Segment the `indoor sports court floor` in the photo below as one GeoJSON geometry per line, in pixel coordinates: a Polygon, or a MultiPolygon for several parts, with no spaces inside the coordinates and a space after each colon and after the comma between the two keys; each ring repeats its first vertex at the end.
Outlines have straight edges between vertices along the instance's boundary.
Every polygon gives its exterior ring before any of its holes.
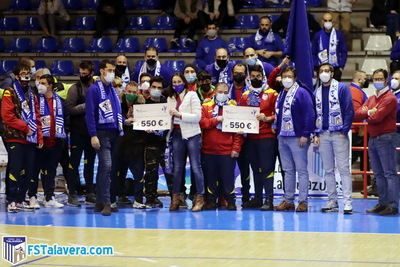
{"type": "MultiPolygon", "coordinates": [[[[99,214],[94,214],[92,207],[73,208],[69,207],[57,210],[43,208],[34,212],[22,212],[15,214],[7,214],[3,207],[0,217],[0,236],[26,235],[29,244],[38,243],[69,245],[114,245],[115,256],[91,257],[30,257],[17,266],[166,266],[170,267],[197,266],[293,266],[299,267],[328,266],[400,266],[400,216],[383,217],[365,214],[365,210],[375,204],[376,200],[355,199],[353,206],[355,213],[351,215],[345,215],[341,212],[325,214],[318,212],[325,200],[311,199],[309,203],[310,211],[302,214],[285,212],[265,212],[248,210],[244,211],[209,211],[194,213],[186,210],[172,213],[168,212],[169,198],[162,198],[166,208],[143,211],[124,207],[117,213],[105,218],[99,214]]],[[[9,266],[4,261],[0,261],[0,266],[9,266]]],[[[281,199],[274,199],[277,204],[281,199]]]]}

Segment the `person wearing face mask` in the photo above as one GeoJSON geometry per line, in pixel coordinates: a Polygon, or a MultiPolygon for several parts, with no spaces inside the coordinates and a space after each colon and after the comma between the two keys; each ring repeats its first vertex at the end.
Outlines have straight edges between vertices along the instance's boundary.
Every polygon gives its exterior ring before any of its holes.
{"type": "Polygon", "coordinates": [[[96,181],[96,199],[95,212],[100,212],[104,216],[111,216],[110,189],[111,171],[113,162],[112,157],[112,152],[118,135],[123,135],[123,120],[120,101],[115,89],[111,86],[115,76],[115,65],[109,60],[102,60],[99,65],[100,73],[100,79],[91,85],[88,90],[85,103],[86,109],[85,117],[89,135],[91,138],[91,145],[96,151],[99,160],[96,181]]]}
{"type": "MultiPolygon", "coordinates": [[[[274,65],[273,67],[270,63],[264,62],[258,59],[258,57],[257,53],[254,48],[250,47],[248,47],[243,51],[244,61],[244,62],[247,66],[248,71],[251,68],[256,65],[259,65],[263,67],[265,77],[269,77],[269,76],[272,72],[274,69],[274,65]]],[[[246,74],[249,75],[249,73],[246,74]]]]}
{"type": "Polygon", "coordinates": [[[311,135],[315,130],[315,114],[312,97],[308,90],[300,86],[296,81],[296,70],[292,67],[286,67],[282,72],[282,79],[283,89],[279,94],[276,104],[276,119],[274,125],[275,130],[278,137],[280,158],[282,167],[285,172],[285,188],[284,199],[276,208],[277,211],[287,211],[308,212],[308,191],[309,177],[307,168],[308,162],[307,158],[311,135]],[[296,183],[296,171],[298,175],[299,189],[298,205],[295,210],[294,202],[296,183]]]}
{"type": "Polygon", "coordinates": [[[65,103],[70,119],[70,160],[68,173],[69,181],[67,181],[69,195],[67,205],[76,207],[81,206],[78,197],[78,193],[80,186],[80,181],[79,168],[82,156],[84,152],[84,169],[83,174],[86,186],[86,193],[85,202],[88,204],[95,204],[96,200],[93,181],[94,177],[94,165],[96,153],[90,142],[91,139],[89,135],[85,118],[86,108],[86,104],[85,103],[87,94],[90,87],[94,82],[93,78],[94,70],[93,62],[84,60],[79,65],[79,81],[72,85],[69,90],[65,103]]]}
{"type": "Polygon", "coordinates": [[[228,45],[222,38],[218,36],[219,27],[217,26],[215,22],[212,21],[208,23],[204,29],[205,33],[205,37],[202,38],[199,43],[196,50],[196,65],[201,69],[206,69],[207,65],[212,64],[215,60],[215,54],[217,49],[222,48],[228,49],[228,45]]]}
{"type": "Polygon", "coordinates": [[[205,100],[205,99],[209,99],[213,97],[215,93],[215,88],[211,83],[211,77],[209,73],[205,71],[200,71],[200,73],[198,75],[198,85],[197,94],[202,104],[205,100]]]}
{"type": "Polygon", "coordinates": [[[202,116],[200,122],[200,126],[202,130],[202,158],[204,174],[207,187],[206,194],[207,201],[204,208],[207,210],[214,210],[217,208],[216,201],[218,197],[223,197],[219,194],[221,193],[228,203],[227,210],[236,210],[234,188],[234,183],[235,179],[234,172],[236,160],[241,150],[242,136],[239,134],[222,132],[223,111],[223,107],[227,105],[232,106],[236,106],[236,102],[229,99],[229,86],[225,83],[218,83],[216,86],[216,95],[211,99],[206,100],[203,104],[202,109],[202,116]],[[220,190],[218,185],[223,188],[220,190]]]}
{"type": "MultiPolygon", "coordinates": [[[[56,200],[54,196],[56,170],[61,157],[65,141],[66,142],[69,118],[63,100],[53,91],[53,87],[55,84],[55,80],[53,76],[47,74],[40,77],[40,82],[38,86],[40,119],[41,120],[44,144],[42,149],[38,149],[37,154],[36,165],[38,174],[40,174],[45,196],[44,207],[57,208],[62,208],[64,205],[56,200]]],[[[30,198],[36,198],[38,183],[37,179],[35,183],[31,183],[35,187],[30,189],[28,194],[30,198]]]]}
{"type": "Polygon", "coordinates": [[[368,131],[369,135],[368,150],[370,160],[373,172],[376,180],[379,197],[377,205],[366,211],[369,213],[384,215],[394,215],[398,214],[399,196],[399,178],[397,173],[396,150],[397,141],[396,124],[397,100],[387,84],[388,72],[383,69],[377,69],[372,73],[372,78],[376,91],[376,95],[369,97],[365,104],[356,111],[356,119],[361,120],[366,120],[368,124],[368,131]]]}
{"type": "Polygon", "coordinates": [[[198,71],[196,67],[192,64],[188,64],[184,67],[183,72],[184,76],[187,83],[186,82],[185,88],[189,91],[197,92],[197,75],[198,71]]]}
{"type": "Polygon", "coordinates": [[[345,38],[343,32],[333,27],[333,18],[331,13],[325,13],[322,20],[323,24],[323,28],[315,34],[312,43],[312,50],[314,61],[314,65],[317,69],[321,64],[327,63],[331,64],[334,68],[334,79],[340,81],[342,75],[342,71],[345,66],[347,59],[348,51],[345,38]]]}
{"type": "Polygon", "coordinates": [[[281,37],[277,34],[271,29],[272,25],[272,19],[268,16],[264,16],[260,18],[259,27],[256,33],[250,36],[249,41],[249,46],[255,49],[261,61],[270,63],[272,65],[277,67],[279,59],[282,56],[284,47],[281,37]]]}
{"type": "Polygon", "coordinates": [[[287,55],[278,66],[272,70],[268,77],[268,85],[272,88],[273,88],[278,92],[280,92],[282,88],[281,73],[283,68],[288,66],[290,62],[290,59],[287,55]]]}
{"type": "Polygon", "coordinates": [[[233,83],[232,82],[232,69],[235,63],[229,59],[228,50],[225,48],[218,48],[215,53],[215,62],[206,66],[205,70],[209,73],[211,74],[211,80],[212,84],[216,84],[222,82],[229,84],[233,83]]]}
{"type": "MultiPolygon", "coordinates": [[[[34,58],[26,57],[22,57],[18,60],[18,64],[26,65],[30,70],[31,75],[35,75],[36,71],[35,62],[33,59],[34,58]]],[[[0,88],[5,88],[12,87],[13,83],[16,79],[16,77],[13,72],[12,70],[11,72],[7,73],[0,83],[0,88]]]]}
{"type": "Polygon", "coordinates": [[[273,193],[274,173],[276,157],[276,138],[272,128],[272,124],[275,119],[275,104],[278,94],[275,90],[269,88],[263,75],[263,69],[257,65],[250,72],[250,77],[251,83],[248,91],[244,92],[241,101],[240,106],[260,107],[260,112],[256,117],[259,122],[259,134],[247,134],[246,139],[246,153],[253,171],[255,194],[254,198],[248,202],[243,204],[243,209],[254,208],[260,208],[263,210],[273,210],[273,193]],[[263,204],[263,190],[265,190],[265,201],[263,204]]]}
{"type": "Polygon", "coordinates": [[[14,213],[31,207],[25,202],[25,198],[29,185],[29,181],[34,178],[36,174],[35,165],[36,147],[43,148],[43,138],[40,120],[39,107],[39,103],[37,98],[29,86],[30,76],[30,67],[24,64],[18,63],[13,72],[16,78],[12,87],[6,87],[2,97],[1,110],[1,116],[4,126],[4,132],[2,137],[8,150],[7,187],[6,193],[7,205],[7,212],[14,213]]]}
{"type": "Polygon", "coordinates": [[[137,81],[137,83],[141,84],[140,78],[143,73],[146,73],[151,76],[161,76],[164,80],[168,81],[172,75],[170,70],[160,63],[158,54],[158,50],[154,47],[150,46],[150,47],[146,48],[145,52],[144,59],[145,60],[142,65],[135,69],[134,74],[130,77],[132,77],[131,80],[137,81]]]}
{"type": "Polygon", "coordinates": [[[141,95],[143,95],[144,98],[147,99],[150,97],[150,90],[149,92],[150,85],[149,81],[150,81],[152,77],[151,75],[146,73],[142,73],[140,76],[139,91],[141,95]]]}
{"type": "Polygon", "coordinates": [[[338,207],[335,171],[335,166],[337,166],[342,184],[344,211],[345,214],[351,214],[353,210],[352,205],[352,181],[349,163],[350,152],[348,134],[350,130],[354,115],[353,103],[352,102],[351,92],[345,84],[339,82],[333,78],[334,70],[332,65],[326,63],[319,66],[319,78],[322,84],[315,90],[316,116],[316,137],[314,137],[314,142],[319,148],[325,174],[326,187],[328,195],[328,201],[321,210],[323,212],[338,212],[338,207]]]}
{"type": "Polygon", "coordinates": [[[115,73],[116,77],[120,77],[122,80],[122,88],[123,90],[128,82],[129,84],[130,78],[130,74],[128,65],[128,61],[127,57],[123,55],[120,55],[116,57],[116,62],[115,60],[116,66],[116,68],[115,73]]]}
{"type": "Polygon", "coordinates": [[[182,180],[184,177],[187,154],[189,157],[190,165],[196,185],[196,195],[193,202],[192,212],[201,211],[204,205],[204,177],[202,169],[200,156],[201,152],[201,130],[199,124],[201,117],[201,106],[200,101],[195,91],[190,91],[186,89],[188,86],[185,77],[181,75],[174,75],[172,78],[172,86],[167,93],[168,97],[167,102],[170,108],[170,112],[173,122],[171,132],[173,155],[173,191],[170,211],[174,211],[178,210],[182,201],[182,180]]]}

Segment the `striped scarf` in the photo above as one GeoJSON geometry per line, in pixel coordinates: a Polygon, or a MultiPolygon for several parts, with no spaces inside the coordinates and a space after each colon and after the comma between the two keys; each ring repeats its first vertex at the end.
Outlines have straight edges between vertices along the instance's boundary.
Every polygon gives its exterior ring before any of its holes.
{"type": "MultiPolygon", "coordinates": [[[[64,114],[61,99],[57,94],[53,94],[53,113],[55,117],[55,136],[58,138],[66,138],[66,135],[64,125],[64,114]]],[[[44,95],[40,95],[39,98],[40,113],[42,125],[43,136],[50,137],[50,131],[52,126],[51,121],[50,109],[48,105],[47,101],[44,95]]]]}

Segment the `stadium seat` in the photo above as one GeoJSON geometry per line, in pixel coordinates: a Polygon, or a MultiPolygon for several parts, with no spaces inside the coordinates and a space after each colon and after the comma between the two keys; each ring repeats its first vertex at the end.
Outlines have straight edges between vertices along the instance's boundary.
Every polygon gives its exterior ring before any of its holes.
{"type": "Polygon", "coordinates": [[[149,37],[148,39],[147,37],[144,43],[144,50],[149,47],[152,46],[156,48],[157,48],[158,52],[167,52],[168,50],[167,42],[165,38],[163,37],[149,37]]]}
{"type": "Polygon", "coordinates": [[[84,39],[80,37],[70,37],[68,38],[64,38],[63,45],[61,52],[68,53],[75,53],[84,52],[85,50],[85,46],[84,39]]]}
{"type": "Polygon", "coordinates": [[[15,67],[17,64],[17,60],[3,60],[2,62],[1,60],[0,71],[2,73],[7,73],[13,71],[15,67]]]}
{"type": "Polygon", "coordinates": [[[82,1],[80,0],[63,0],[64,6],[67,9],[74,10],[78,10],[82,9],[82,1]]]}
{"type": "Polygon", "coordinates": [[[112,40],[108,37],[103,37],[99,38],[93,38],[90,43],[89,45],[88,52],[94,52],[92,53],[100,52],[104,53],[105,52],[111,52],[112,48],[112,40]]]}
{"type": "Polygon", "coordinates": [[[307,7],[321,7],[322,5],[322,1],[320,0],[305,0],[306,2],[307,7]]]}
{"type": "Polygon", "coordinates": [[[94,68],[94,75],[100,75],[99,68],[100,61],[98,60],[92,60],[92,61],[94,68]]]}
{"type": "Polygon", "coordinates": [[[0,38],[0,52],[3,52],[5,49],[5,43],[3,38],[0,38]]]}
{"type": "Polygon", "coordinates": [[[126,52],[132,53],[139,52],[140,48],[139,42],[138,38],[134,37],[127,37],[129,38],[119,39],[118,41],[114,47],[113,50],[113,52],[123,53],[126,52]]]}
{"type": "Polygon", "coordinates": [[[45,38],[38,39],[38,40],[35,47],[35,52],[48,53],[57,52],[58,48],[57,41],[55,38],[51,37],[43,37],[45,38]]]}
{"type": "Polygon", "coordinates": [[[11,3],[10,8],[8,9],[13,10],[30,10],[31,8],[31,4],[30,0],[12,0],[11,3]]]}
{"type": "Polygon", "coordinates": [[[377,52],[386,51],[390,51],[392,47],[392,43],[391,38],[389,35],[375,34],[369,36],[367,43],[364,49],[366,51],[372,51],[377,52]]]}
{"type": "Polygon", "coordinates": [[[239,29],[255,29],[259,27],[259,19],[258,15],[240,15],[239,17],[238,15],[234,28],[239,29]]]}
{"type": "Polygon", "coordinates": [[[266,6],[266,1],[264,0],[246,0],[244,1],[243,2],[243,8],[265,8],[266,6]]]}
{"type": "Polygon", "coordinates": [[[95,10],[97,8],[99,1],[100,0],[87,0],[87,8],[90,10],[95,10]]]}
{"type": "Polygon", "coordinates": [[[134,1],[135,0],[124,0],[124,5],[125,9],[130,10],[131,10],[135,8],[134,1]]]}
{"type": "Polygon", "coordinates": [[[90,31],[95,29],[95,17],[93,16],[85,16],[81,17],[77,17],[73,26],[72,25],[72,30],[83,31],[90,31]]]}
{"type": "Polygon", "coordinates": [[[246,37],[231,37],[229,40],[228,45],[228,49],[230,53],[237,52],[243,52],[243,50],[247,48],[248,44],[248,38],[246,37]]]}
{"type": "Polygon", "coordinates": [[[197,42],[196,41],[192,43],[189,47],[185,47],[185,44],[186,38],[180,38],[178,41],[179,47],[178,49],[174,49],[170,48],[169,50],[170,52],[181,53],[186,53],[195,52],[197,46],[197,42]]]}
{"type": "Polygon", "coordinates": [[[142,10],[155,9],[160,9],[160,0],[139,0],[139,2],[137,8],[142,10]]]}
{"type": "Polygon", "coordinates": [[[185,61],[183,60],[166,60],[163,64],[168,70],[173,72],[174,73],[183,71],[183,69],[185,65],[185,61]]]}
{"type": "Polygon", "coordinates": [[[22,27],[23,30],[28,31],[35,31],[40,30],[40,26],[39,22],[38,17],[32,16],[28,16],[24,21],[24,23],[22,27]]]}
{"type": "Polygon", "coordinates": [[[0,30],[5,31],[15,31],[19,30],[19,21],[17,17],[4,17],[0,19],[0,30]]]}
{"type": "Polygon", "coordinates": [[[175,28],[176,22],[174,17],[168,16],[160,16],[156,18],[156,21],[154,27],[155,30],[171,30],[175,28]]]}
{"type": "Polygon", "coordinates": [[[372,75],[373,71],[380,68],[387,70],[388,70],[388,65],[385,59],[379,58],[365,58],[362,65],[361,70],[365,72],[369,75],[372,75]]]}
{"type": "Polygon", "coordinates": [[[32,43],[30,38],[24,37],[17,37],[13,39],[12,39],[9,46],[6,50],[6,52],[15,53],[31,52],[32,48],[32,43]]]}
{"type": "Polygon", "coordinates": [[[150,18],[147,16],[134,16],[130,18],[129,22],[128,29],[133,30],[147,30],[151,29],[151,27],[150,18]]]}
{"type": "Polygon", "coordinates": [[[52,65],[51,71],[53,75],[58,76],[69,76],[74,75],[74,66],[72,61],[70,60],[55,60],[52,65]]]}
{"type": "Polygon", "coordinates": [[[36,69],[47,68],[46,64],[44,60],[35,60],[35,65],[36,69]]]}

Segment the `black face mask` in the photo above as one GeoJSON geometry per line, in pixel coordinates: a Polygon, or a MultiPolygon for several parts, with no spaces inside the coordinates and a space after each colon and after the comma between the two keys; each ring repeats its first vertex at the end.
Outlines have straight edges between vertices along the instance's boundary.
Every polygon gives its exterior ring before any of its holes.
{"type": "Polygon", "coordinates": [[[94,78],[90,75],[86,75],[84,76],[80,76],[80,80],[83,84],[87,84],[94,78]]]}
{"type": "Polygon", "coordinates": [[[368,88],[369,86],[370,81],[368,79],[366,80],[365,81],[362,85],[362,88],[368,88]]]}
{"type": "Polygon", "coordinates": [[[147,58],[146,63],[150,66],[154,66],[156,64],[157,60],[152,58],[148,59],[147,58]]]}
{"type": "Polygon", "coordinates": [[[221,68],[225,68],[227,66],[228,62],[228,60],[221,59],[217,59],[216,61],[217,65],[221,68]]]}
{"type": "Polygon", "coordinates": [[[121,77],[122,73],[123,75],[127,67],[128,66],[123,65],[116,65],[116,69],[115,73],[116,71],[116,76],[117,76],[121,77]]]}
{"type": "Polygon", "coordinates": [[[245,81],[246,77],[247,76],[243,73],[238,73],[233,76],[233,80],[238,83],[241,83],[245,81]]]}
{"type": "Polygon", "coordinates": [[[204,84],[200,86],[202,87],[201,88],[203,92],[209,92],[211,88],[211,84],[204,84]]]}
{"type": "Polygon", "coordinates": [[[260,88],[262,85],[263,81],[256,78],[252,79],[251,80],[251,86],[254,88],[260,88]]]}

